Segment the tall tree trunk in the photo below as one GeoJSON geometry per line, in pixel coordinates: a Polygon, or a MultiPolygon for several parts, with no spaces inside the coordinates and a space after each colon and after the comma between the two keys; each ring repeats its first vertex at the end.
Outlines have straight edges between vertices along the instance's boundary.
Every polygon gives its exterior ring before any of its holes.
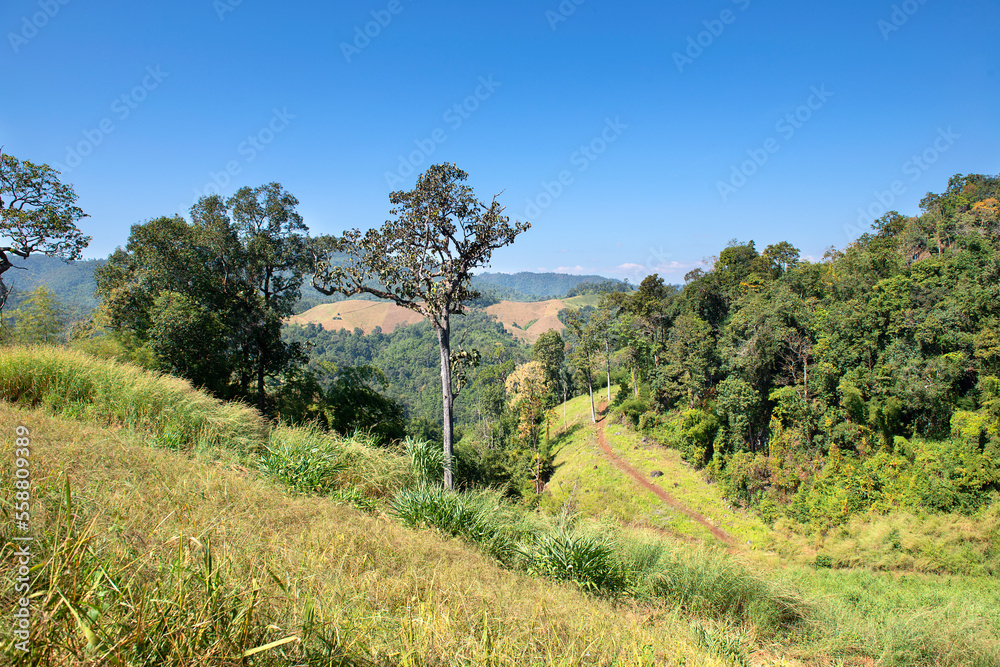
{"type": "Polygon", "coordinates": [[[592,415],[592,422],[596,424],[596,412],[595,408],[594,395],[590,370],[588,368],[586,375],[587,375],[589,396],[592,415]]]}
{"type": "Polygon", "coordinates": [[[258,402],[258,408],[261,414],[266,414],[265,376],[265,351],[263,343],[259,342],[257,354],[257,380],[258,402]]]}
{"type": "Polygon", "coordinates": [[[611,363],[610,342],[606,340],[606,352],[607,374],[607,398],[609,405],[612,401],[611,394],[611,384],[610,367],[611,363]]]}
{"type": "Polygon", "coordinates": [[[453,489],[452,464],[452,452],[453,420],[452,416],[453,398],[451,375],[450,344],[450,323],[448,313],[443,314],[441,325],[436,327],[439,341],[441,360],[441,371],[443,406],[443,429],[444,489],[453,489]]]}

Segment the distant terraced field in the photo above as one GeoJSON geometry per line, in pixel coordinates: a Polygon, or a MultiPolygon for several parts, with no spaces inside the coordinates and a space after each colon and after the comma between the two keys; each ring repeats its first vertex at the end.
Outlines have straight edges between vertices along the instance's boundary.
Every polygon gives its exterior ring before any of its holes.
{"type": "Polygon", "coordinates": [[[419,322],[424,319],[418,312],[403,308],[391,303],[359,300],[348,300],[330,304],[322,304],[288,320],[289,324],[321,324],[325,330],[330,331],[341,329],[353,330],[360,327],[365,333],[371,333],[375,327],[381,327],[382,333],[390,333],[400,326],[419,322]]]}
{"type": "Polygon", "coordinates": [[[503,301],[486,309],[487,313],[495,316],[517,339],[530,344],[535,342],[539,336],[550,330],[562,331],[565,327],[558,319],[558,312],[568,306],[563,300],[557,299],[548,301],[532,302],[519,302],[503,301]]]}
{"type": "MultiPolygon", "coordinates": [[[[417,313],[390,303],[358,300],[349,300],[336,303],[319,305],[287,321],[291,324],[321,324],[325,330],[332,331],[342,329],[353,331],[357,327],[370,334],[377,325],[385,333],[390,333],[400,326],[420,322],[423,318],[417,313]]],[[[558,313],[565,308],[575,308],[596,303],[596,297],[575,297],[570,299],[558,299],[535,302],[521,302],[503,301],[487,308],[485,312],[496,317],[513,336],[524,343],[533,344],[539,336],[550,330],[562,331],[566,328],[558,318],[558,313]]]]}

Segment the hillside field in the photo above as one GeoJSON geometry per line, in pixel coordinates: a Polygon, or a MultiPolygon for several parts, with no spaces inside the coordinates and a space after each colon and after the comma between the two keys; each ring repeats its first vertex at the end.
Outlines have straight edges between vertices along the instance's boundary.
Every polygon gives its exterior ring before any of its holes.
{"type": "MultiPolygon", "coordinates": [[[[391,333],[401,326],[421,322],[424,318],[417,312],[386,302],[359,300],[347,300],[335,303],[318,305],[299,315],[289,318],[288,323],[295,325],[321,324],[326,331],[362,329],[367,335],[379,326],[384,334],[391,333]]],[[[562,310],[596,305],[600,296],[595,294],[568,298],[533,302],[502,301],[485,309],[487,313],[494,316],[519,341],[532,345],[540,335],[550,330],[563,331],[566,327],[558,318],[558,313],[562,310]]]]}

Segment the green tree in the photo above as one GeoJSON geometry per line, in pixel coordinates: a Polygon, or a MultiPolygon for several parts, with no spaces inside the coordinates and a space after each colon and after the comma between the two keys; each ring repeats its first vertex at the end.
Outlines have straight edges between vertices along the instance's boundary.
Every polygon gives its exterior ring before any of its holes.
{"type": "MultiPolygon", "coordinates": [[[[309,267],[309,256],[306,251],[306,236],[308,229],[295,209],[299,202],[276,182],[255,188],[242,187],[226,203],[238,243],[236,268],[242,282],[254,290],[244,301],[248,316],[247,327],[246,355],[252,359],[258,405],[263,413],[266,409],[266,379],[280,374],[302,360],[296,348],[281,343],[281,322],[291,315],[300,294],[304,274],[309,267]]],[[[218,203],[213,201],[211,205],[214,213],[218,203]]]]}
{"type": "Polygon", "coordinates": [[[313,286],[327,296],[339,292],[348,296],[367,293],[420,313],[430,321],[437,334],[440,354],[443,418],[444,487],[452,489],[453,402],[462,385],[462,377],[452,377],[456,364],[475,362],[475,354],[452,350],[451,315],[464,313],[464,305],[479,295],[471,287],[471,271],[488,264],[493,252],[514,242],[515,238],[531,226],[519,221],[512,225],[495,196],[490,204],[479,201],[470,187],[463,184],[469,175],[453,165],[433,165],[419,177],[414,190],[393,192],[390,196],[392,220],[363,234],[359,229],[348,230],[340,237],[327,237],[317,242],[313,286]],[[347,253],[347,263],[334,264],[332,253],[347,253]]]}
{"type": "Polygon", "coordinates": [[[689,408],[693,408],[696,401],[707,388],[714,368],[714,339],[710,326],[695,314],[685,313],[677,318],[670,332],[665,351],[665,362],[653,387],[661,394],[661,401],[671,405],[681,397],[686,397],[689,408]]]}
{"type": "MultiPolygon", "coordinates": [[[[546,383],[551,387],[551,395],[555,395],[556,388],[560,385],[562,378],[562,368],[565,357],[565,342],[559,332],[554,330],[550,330],[537,338],[532,348],[532,360],[538,362],[543,369],[546,383]]],[[[549,402],[554,404],[554,400],[549,402]]]]}
{"type": "Polygon", "coordinates": [[[551,393],[553,388],[546,379],[546,370],[539,361],[532,361],[519,366],[506,380],[505,387],[508,394],[511,408],[518,416],[518,432],[522,441],[532,448],[534,455],[534,476],[535,492],[541,494],[544,485],[543,476],[543,460],[548,455],[540,448],[540,431],[546,409],[546,398],[551,393]]]}
{"type": "Polygon", "coordinates": [[[578,310],[572,310],[566,314],[567,327],[573,346],[570,358],[571,363],[584,377],[587,383],[591,409],[592,422],[596,423],[596,411],[593,390],[593,373],[599,348],[598,340],[594,327],[589,323],[584,321],[578,310]]]}
{"type": "Polygon", "coordinates": [[[147,345],[158,351],[162,368],[179,373],[223,397],[253,398],[264,414],[271,412],[266,381],[277,378],[305,361],[299,345],[281,340],[282,320],[291,315],[308,262],[304,225],[295,210],[297,200],[275,183],[254,189],[244,188],[227,201],[217,196],[204,197],[191,209],[191,224],[177,216],[158,218],[132,228],[126,248],[116,250],[94,274],[111,329],[133,350],[147,345]]]}
{"type": "Polygon", "coordinates": [[[157,297],[150,312],[149,346],[160,361],[161,368],[171,374],[191,380],[195,385],[204,387],[216,393],[223,393],[225,389],[226,368],[222,357],[204,352],[222,343],[224,339],[224,327],[218,315],[189,296],[171,291],[163,291],[157,297]]]}
{"type": "Polygon", "coordinates": [[[66,341],[67,317],[65,309],[56,296],[47,286],[42,285],[31,292],[23,304],[11,313],[14,324],[13,338],[18,342],[25,344],[58,344],[66,341]]]}
{"type": "Polygon", "coordinates": [[[26,259],[34,252],[67,260],[79,259],[91,239],[77,228],[76,223],[86,216],[76,204],[77,196],[71,186],[60,182],[57,171],[46,165],[39,165],[0,153],[0,312],[9,297],[9,289],[3,280],[3,274],[15,267],[11,259],[11,255],[26,259]]]}
{"type": "Polygon", "coordinates": [[[376,387],[386,388],[388,381],[383,371],[371,366],[337,368],[334,377],[326,392],[327,416],[330,427],[342,434],[349,435],[357,431],[371,434],[381,445],[404,438],[406,434],[406,422],[405,411],[402,405],[380,393],[376,387]]]}

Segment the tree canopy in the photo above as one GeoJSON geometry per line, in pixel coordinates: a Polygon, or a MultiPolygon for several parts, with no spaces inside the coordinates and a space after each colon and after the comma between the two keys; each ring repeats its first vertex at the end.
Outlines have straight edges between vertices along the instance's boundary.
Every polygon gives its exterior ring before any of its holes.
{"type": "Polygon", "coordinates": [[[60,182],[57,171],[44,164],[40,165],[0,153],[0,311],[8,299],[9,289],[3,278],[4,273],[15,267],[10,255],[25,259],[36,253],[68,260],[78,259],[91,238],[82,233],[75,225],[87,215],[76,204],[77,196],[71,186],[60,182]]]}
{"type": "Polygon", "coordinates": [[[518,235],[530,227],[529,223],[517,222],[512,224],[495,197],[487,204],[477,199],[472,189],[464,183],[469,176],[455,165],[439,164],[419,176],[414,190],[393,192],[390,196],[392,218],[379,229],[347,230],[342,236],[317,239],[313,285],[324,294],[339,292],[348,295],[367,293],[420,313],[432,323],[438,335],[440,349],[444,439],[444,482],[447,489],[453,486],[451,465],[454,397],[460,388],[461,378],[452,378],[455,362],[476,360],[460,349],[457,355],[452,352],[450,316],[463,313],[466,302],[479,296],[471,286],[472,270],[488,265],[493,251],[511,244],[518,235]],[[346,262],[333,263],[331,253],[346,253],[346,262]]]}
{"type": "Polygon", "coordinates": [[[179,217],[163,217],[133,226],[126,248],[116,250],[95,273],[97,285],[110,326],[130,348],[150,348],[162,369],[187,378],[221,396],[253,399],[264,414],[270,412],[267,383],[304,361],[300,346],[283,342],[281,335],[283,319],[289,316],[298,297],[308,262],[306,228],[295,209],[299,202],[275,182],[258,188],[243,188],[227,201],[216,195],[202,198],[191,208],[191,223],[179,217]]]}

